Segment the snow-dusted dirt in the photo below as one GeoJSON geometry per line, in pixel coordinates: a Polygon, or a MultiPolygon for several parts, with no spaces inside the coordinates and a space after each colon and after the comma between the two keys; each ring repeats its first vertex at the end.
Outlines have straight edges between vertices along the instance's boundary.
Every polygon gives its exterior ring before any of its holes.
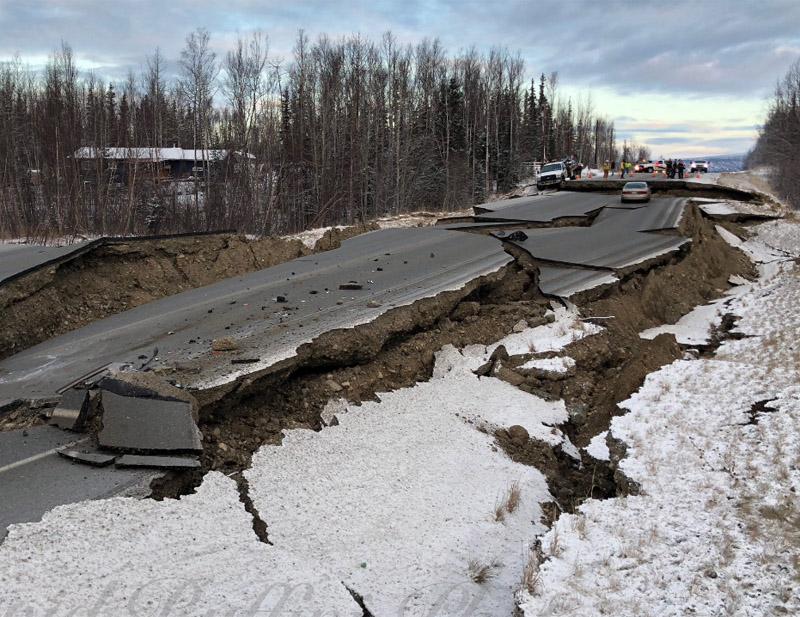
{"type": "MultiPolygon", "coordinates": [[[[494,347],[472,346],[461,352],[449,346],[439,352],[431,381],[380,395],[380,402],[338,406],[338,424],[321,431],[291,430],[280,446],[264,446],[254,455],[251,469],[246,472],[252,500],[268,527],[271,542],[324,565],[364,599],[364,603],[374,616],[510,615],[531,540],[542,531],[540,503],[550,499],[544,476],[537,469],[513,462],[494,445],[493,428],[521,425],[534,437],[554,445],[565,442],[562,432],[552,426],[568,419],[563,401],[548,402],[492,377],[478,378],[472,371],[486,361],[494,347]],[[496,514],[515,482],[521,491],[520,504],[514,511],[496,514]],[[491,578],[481,584],[472,579],[476,564],[490,567],[491,578]]],[[[532,353],[531,341],[542,341],[547,350],[556,350],[590,332],[569,311],[560,311],[556,322],[514,334],[503,340],[511,353],[532,353]]]]}
{"type": "MultiPolygon", "coordinates": [[[[725,301],[725,310],[739,317],[734,331],[745,338],[726,340],[712,359],[680,360],[648,376],[642,388],[620,407],[629,412],[611,421],[610,437],[625,444],[626,456],[618,463],[621,471],[641,486],[640,495],[584,503],[575,514],[564,514],[541,541],[544,557],[531,590],[521,592],[520,603],[526,616],[565,615],[573,616],[800,615],[800,347],[800,269],[790,256],[800,255],[800,225],[783,221],[760,225],[755,238],[738,244],[760,264],[761,278],[725,301]]],[[[593,442],[588,450],[603,458],[599,443],[593,442]]]]}

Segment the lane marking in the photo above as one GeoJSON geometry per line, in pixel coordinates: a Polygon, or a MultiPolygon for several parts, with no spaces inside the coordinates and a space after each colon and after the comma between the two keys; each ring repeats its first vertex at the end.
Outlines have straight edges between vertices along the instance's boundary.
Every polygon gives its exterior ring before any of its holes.
{"type": "Polygon", "coordinates": [[[50,450],[40,453],[4,466],[0,468],[0,474],[39,460],[56,453],[61,449],[74,446],[89,440],[88,436],[83,438],[66,444],[64,444],[50,450]]]}

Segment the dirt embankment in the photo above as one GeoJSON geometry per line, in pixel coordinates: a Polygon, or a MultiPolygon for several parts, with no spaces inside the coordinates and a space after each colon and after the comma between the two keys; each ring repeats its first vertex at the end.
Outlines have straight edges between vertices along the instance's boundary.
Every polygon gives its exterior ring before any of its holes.
{"type": "MultiPolygon", "coordinates": [[[[176,293],[279,264],[313,252],[299,241],[276,238],[251,239],[227,234],[150,240],[118,241],[101,246],[71,260],[33,272],[0,287],[0,360],[50,338],[79,328],[97,320],[176,293]]],[[[377,228],[377,224],[330,230],[317,243],[314,252],[336,249],[343,240],[377,228]]]]}

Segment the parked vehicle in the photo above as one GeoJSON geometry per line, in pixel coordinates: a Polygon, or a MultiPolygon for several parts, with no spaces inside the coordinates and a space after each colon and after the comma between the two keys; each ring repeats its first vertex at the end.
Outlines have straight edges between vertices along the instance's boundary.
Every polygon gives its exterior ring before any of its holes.
{"type": "Polygon", "coordinates": [[[628,182],[623,186],[621,196],[621,202],[648,202],[651,198],[651,190],[646,182],[636,181],[628,182]]]}
{"type": "Polygon", "coordinates": [[[540,173],[537,177],[537,189],[542,190],[546,188],[561,188],[569,173],[567,166],[562,162],[548,163],[542,166],[540,173]]]}
{"type": "Polygon", "coordinates": [[[697,160],[691,162],[690,167],[690,172],[693,173],[699,172],[704,173],[708,173],[710,166],[710,162],[706,160],[697,160]]]}
{"type": "Polygon", "coordinates": [[[634,166],[634,172],[641,173],[653,173],[654,171],[661,172],[666,172],[666,164],[664,160],[643,160],[634,166]]]}

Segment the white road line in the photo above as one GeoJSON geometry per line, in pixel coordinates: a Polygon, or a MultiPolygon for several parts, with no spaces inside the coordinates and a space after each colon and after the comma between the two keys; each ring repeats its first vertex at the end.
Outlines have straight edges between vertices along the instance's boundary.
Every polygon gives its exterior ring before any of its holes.
{"type": "Polygon", "coordinates": [[[0,474],[36,461],[56,453],[62,448],[74,446],[89,440],[88,436],[83,438],[66,444],[58,446],[58,447],[9,464],[2,467],[0,467],[0,474]]]}

